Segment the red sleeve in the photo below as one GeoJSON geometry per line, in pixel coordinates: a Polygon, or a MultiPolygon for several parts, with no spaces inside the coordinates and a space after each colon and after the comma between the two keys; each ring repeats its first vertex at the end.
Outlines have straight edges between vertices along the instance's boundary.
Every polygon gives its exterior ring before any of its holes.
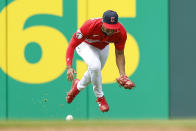
{"type": "Polygon", "coordinates": [[[120,41],[113,43],[115,44],[115,48],[118,50],[124,50],[125,45],[127,37],[127,35],[124,35],[123,37],[118,40],[120,41]]]}
{"type": "Polygon", "coordinates": [[[66,62],[67,66],[70,65],[68,66],[72,65],[73,55],[74,57],[74,51],[77,46],[85,40],[85,39],[90,33],[92,29],[92,25],[93,25],[91,21],[89,20],[85,22],[79,30],[74,33],[67,49],[66,54],[66,62]]]}
{"type": "Polygon", "coordinates": [[[123,25],[120,23],[121,26],[119,30],[120,32],[119,36],[118,34],[118,38],[117,42],[114,42],[115,46],[116,49],[119,50],[124,50],[125,45],[127,38],[127,32],[123,25]]]}
{"type": "Polygon", "coordinates": [[[78,36],[82,34],[77,34],[77,32],[75,32],[71,40],[67,49],[66,56],[66,62],[67,66],[70,65],[68,66],[72,65],[73,55],[74,57],[74,51],[77,46],[84,40],[84,37],[79,39],[76,37],[80,37],[82,36],[78,36]]]}

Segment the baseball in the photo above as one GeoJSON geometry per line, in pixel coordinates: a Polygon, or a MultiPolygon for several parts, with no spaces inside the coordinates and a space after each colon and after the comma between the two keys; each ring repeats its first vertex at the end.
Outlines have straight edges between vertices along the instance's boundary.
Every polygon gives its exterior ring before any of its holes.
{"type": "Polygon", "coordinates": [[[66,118],[67,121],[69,121],[73,120],[73,116],[71,115],[67,115],[66,118]]]}

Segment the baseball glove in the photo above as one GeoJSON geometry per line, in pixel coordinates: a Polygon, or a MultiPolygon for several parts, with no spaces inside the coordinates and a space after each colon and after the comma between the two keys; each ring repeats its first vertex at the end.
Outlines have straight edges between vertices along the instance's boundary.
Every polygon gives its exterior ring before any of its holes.
{"type": "Polygon", "coordinates": [[[126,89],[131,89],[136,86],[130,79],[129,81],[129,78],[125,75],[123,75],[116,79],[116,80],[119,84],[119,85],[124,87],[126,89]]]}

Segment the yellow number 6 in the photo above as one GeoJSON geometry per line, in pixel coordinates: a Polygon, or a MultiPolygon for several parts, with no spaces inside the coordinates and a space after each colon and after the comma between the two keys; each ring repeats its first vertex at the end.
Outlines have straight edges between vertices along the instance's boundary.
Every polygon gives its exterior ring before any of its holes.
{"type": "MultiPolygon", "coordinates": [[[[51,27],[43,26],[35,26],[25,29],[23,29],[25,21],[30,17],[37,14],[50,14],[55,15],[62,16],[62,0],[56,0],[58,1],[50,0],[16,0],[7,6],[8,13],[7,16],[7,30],[7,42],[4,30],[0,30],[1,41],[0,43],[2,48],[0,48],[0,53],[1,61],[0,66],[4,72],[11,77],[19,81],[29,83],[41,83],[48,82],[55,79],[63,73],[65,69],[65,53],[68,43],[64,35],[57,30],[51,27]],[[35,42],[39,44],[42,49],[42,55],[40,61],[36,63],[30,63],[25,59],[24,54],[26,45],[31,42],[35,42]],[[6,58],[7,53],[7,65],[5,64],[6,58]]],[[[5,29],[6,24],[4,20],[6,13],[5,8],[0,15],[0,29],[5,29]]]]}

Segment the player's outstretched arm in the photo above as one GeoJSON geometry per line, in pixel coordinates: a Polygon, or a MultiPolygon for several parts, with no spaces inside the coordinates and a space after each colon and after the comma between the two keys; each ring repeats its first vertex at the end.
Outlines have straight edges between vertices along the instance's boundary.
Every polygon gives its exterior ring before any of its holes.
{"type": "Polygon", "coordinates": [[[115,51],[116,57],[116,62],[120,75],[120,77],[115,80],[120,84],[118,85],[120,85],[124,87],[126,89],[131,89],[136,86],[127,76],[125,72],[125,61],[124,50],[120,51],[116,49],[115,51]]]}
{"type": "Polygon", "coordinates": [[[115,49],[116,60],[116,64],[118,68],[120,75],[126,75],[125,72],[125,61],[124,50],[119,50],[115,49]]]}

